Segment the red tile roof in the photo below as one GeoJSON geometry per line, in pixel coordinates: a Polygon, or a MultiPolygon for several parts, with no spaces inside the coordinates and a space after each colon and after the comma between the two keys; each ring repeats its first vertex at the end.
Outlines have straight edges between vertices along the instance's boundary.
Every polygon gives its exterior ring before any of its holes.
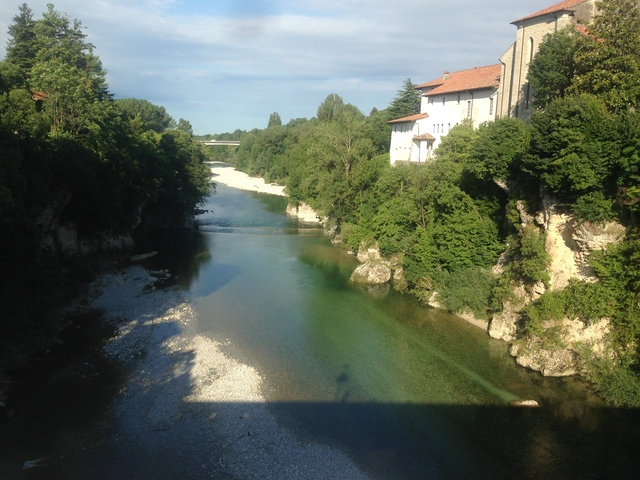
{"type": "Polygon", "coordinates": [[[428,114],[424,113],[418,113],[420,114],[416,114],[388,121],[387,123],[397,123],[414,122],[421,119],[428,118],[428,114]]]}
{"type": "Polygon", "coordinates": [[[452,73],[441,85],[425,93],[424,96],[429,96],[447,93],[458,92],[488,88],[497,88],[500,82],[501,64],[496,64],[483,67],[476,67],[472,69],[464,70],[452,73]]]}
{"type": "MultiPolygon", "coordinates": [[[[444,83],[445,80],[441,77],[439,78],[431,81],[417,86],[416,89],[420,89],[428,87],[433,87],[438,86],[444,83]]],[[[449,73],[445,72],[445,75],[449,73]]]]}
{"type": "Polygon", "coordinates": [[[554,13],[562,11],[572,11],[575,9],[571,8],[583,2],[586,0],[565,0],[561,2],[532,14],[511,22],[511,24],[515,24],[520,22],[526,20],[534,18],[548,14],[554,13]]]}
{"type": "Polygon", "coordinates": [[[431,141],[435,140],[435,137],[427,133],[417,136],[414,137],[414,140],[423,141],[431,141]]]}

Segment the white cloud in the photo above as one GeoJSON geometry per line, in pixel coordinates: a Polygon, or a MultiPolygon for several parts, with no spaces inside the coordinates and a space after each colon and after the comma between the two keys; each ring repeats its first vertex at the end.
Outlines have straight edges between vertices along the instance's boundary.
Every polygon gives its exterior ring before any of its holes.
{"type": "MultiPolygon", "coordinates": [[[[430,80],[446,70],[456,70],[495,63],[515,37],[515,27],[508,22],[555,3],[542,0],[452,0],[445,3],[426,0],[404,0],[400,2],[377,0],[290,0],[267,1],[233,0],[211,2],[203,0],[62,0],[55,3],[57,10],[81,21],[107,72],[111,90],[119,97],[139,96],[165,106],[172,116],[190,119],[197,134],[264,127],[271,112],[278,111],[283,118],[314,117],[318,105],[330,93],[337,93],[367,114],[372,107],[385,108],[407,77],[418,83],[430,80]]],[[[17,3],[14,11],[0,11],[0,42],[6,43],[6,31],[18,9],[17,3]]],[[[49,0],[27,2],[38,19],[49,0]]]]}

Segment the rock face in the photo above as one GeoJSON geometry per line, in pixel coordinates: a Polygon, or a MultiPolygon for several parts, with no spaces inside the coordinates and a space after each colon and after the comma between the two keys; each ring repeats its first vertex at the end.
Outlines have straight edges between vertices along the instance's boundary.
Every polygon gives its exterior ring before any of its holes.
{"type": "Polygon", "coordinates": [[[580,373],[581,369],[580,351],[585,347],[595,355],[601,357],[609,354],[607,337],[610,332],[610,323],[608,319],[601,319],[587,326],[582,321],[565,319],[557,322],[549,322],[544,326],[547,331],[554,330],[555,341],[544,343],[540,338],[528,338],[522,343],[517,342],[511,345],[510,352],[516,358],[516,362],[520,365],[540,372],[545,376],[568,376],[580,373]]]}
{"type": "Polygon", "coordinates": [[[384,284],[390,281],[392,274],[391,262],[382,258],[378,244],[362,244],[358,251],[358,261],[362,263],[355,270],[352,274],[350,281],[354,283],[372,285],[377,285],[384,284]]]}
{"type": "Polygon", "coordinates": [[[172,229],[187,229],[191,230],[195,229],[194,216],[182,208],[173,208],[169,209],[165,207],[145,208],[145,202],[140,203],[131,213],[131,217],[126,216],[108,229],[91,233],[83,233],[82,226],[65,217],[65,211],[73,198],[73,193],[65,191],[58,191],[52,195],[49,203],[37,216],[35,223],[41,235],[40,244],[42,252],[51,255],[60,255],[64,257],[70,257],[98,252],[117,251],[131,248],[134,244],[134,233],[172,229]]]}
{"type": "Polygon", "coordinates": [[[586,222],[579,223],[569,214],[558,209],[552,199],[546,197],[543,202],[543,210],[536,217],[536,222],[542,226],[546,233],[546,250],[551,258],[551,264],[549,268],[551,290],[559,290],[565,288],[571,278],[589,281],[595,280],[591,269],[588,264],[588,257],[592,251],[601,250],[609,244],[619,242],[625,234],[625,228],[618,223],[610,222],[602,226],[586,222]]]}
{"type": "Polygon", "coordinates": [[[287,207],[286,212],[288,216],[296,217],[299,221],[303,223],[314,224],[322,224],[323,220],[311,207],[311,206],[303,202],[298,205],[290,204],[287,207]]]}
{"type": "MultiPolygon", "coordinates": [[[[570,214],[558,209],[552,198],[544,198],[542,210],[533,217],[527,213],[523,203],[517,203],[523,226],[533,221],[546,232],[546,250],[551,260],[548,272],[550,276],[549,290],[560,290],[566,287],[572,278],[587,281],[596,281],[588,262],[589,255],[596,250],[601,250],[610,244],[619,242],[625,234],[625,228],[620,224],[611,222],[604,225],[598,225],[587,222],[578,223],[570,214]]],[[[565,319],[545,326],[553,331],[557,341],[545,342],[538,338],[529,338],[511,345],[510,352],[516,359],[518,364],[540,372],[546,376],[560,376],[573,375],[580,372],[580,350],[585,347],[597,355],[607,355],[607,337],[610,330],[608,319],[602,319],[589,325],[577,320],[565,319]]],[[[522,308],[542,295],[547,288],[542,285],[538,285],[528,291],[522,286],[515,288],[514,293],[516,300],[512,303],[505,305],[504,309],[492,318],[488,331],[491,337],[512,343],[516,338],[519,315],[522,308]]],[[[500,274],[507,259],[501,257],[501,263],[493,270],[500,274]]]]}

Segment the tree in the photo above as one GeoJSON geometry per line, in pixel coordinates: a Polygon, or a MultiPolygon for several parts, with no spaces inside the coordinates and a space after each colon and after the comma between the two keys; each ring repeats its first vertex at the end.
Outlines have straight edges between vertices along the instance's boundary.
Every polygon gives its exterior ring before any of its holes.
{"type": "Polygon", "coordinates": [[[477,136],[477,130],[474,130],[472,119],[464,119],[462,123],[453,127],[447,135],[443,137],[438,147],[435,152],[436,156],[439,160],[447,160],[460,163],[464,163],[468,160],[470,147],[473,141],[477,136]]]}
{"type": "Polygon", "coordinates": [[[6,61],[14,64],[18,66],[25,72],[29,71],[33,63],[37,50],[35,39],[36,37],[34,29],[36,23],[33,19],[33,15],[31,10],[25,2],[19,8],[19,13],[13,17],[13,24],[8,28],[9,39],[7,43],[6,54],[6,61]]]}
{"type": "Polygon", "coordinates": [[[412,115],[418,113],[420,109],[421,96],[420,91],[416,89],[416,85],[412,83],[410,77],[404,80],[403,88],[399,90],[387,109],[388,119],[390,120],[412,115]]]}
{"type": "Polygon", "coordinates": [[[523,160],[521,169],[540,179],[543,186],[562,197],[564,201],[573,204],[581,197],[599,192],[610,198],[615,194],[615,167],[619,153],[619,134],[615,127],[616,118],[606,108],[604,102],[591,95],[579,95],[555,100],[549,104],[544,112],[536,112],[531,119],[531,146],[528,154],[523,160]]]}
{"type": "Polygon", "coordinates": [[[529,131],[526,124],[518,119],[507,117],[498,119],[494,122],[485,123],[480,126],[475,137],[470,146],[467,167],[481,179],[491,179],[496,178],[505,180],[511,175],[512,165],[522,158],[529,146],[529,131]]]}
{"type": "Polygon", "coordinates": [[[268,128],[276,126],[282,126],[282,121],[279,114],[277,112],[273,112],[270,116],[267,129],[268,128]]]}
{"type": "Polygon", "coordinates": [[[578,35],[573,27],[568,27],[555,33],[546,35],[530,65],[528,73],[528,80],[534,92],[532,103],[535,108],[543,108],[555,99],[564,96],[571,85],[575,73],[575,62],[574,58],[578,45],[578,35]]]}
{"type": "Polygon", "coordinates": [[[141,132],[148,130],[152,130],[158,133],[162,133],[167,130],[175,127],[175,122],[167,112],[164,107],[155,105],[147,100],[131,98],[119,99],[115,101],[116,106],[120,109],[127,118],[136,125],[135,129],[141,132]]]}
{"type": "Polygon", "coordinates": [[[339,95],[335,94],[329,94],[323,102],[318,108],[317,113],[317,118],[322,122],[330,122],[337,118],[343,109],[345,105],[343,99],[339,95]]]}
{"type": "Polygon", "coordinates": [[[598,96],[611,111],[619,111],[637,107],[640,99],[640,8],[636,0],[604,0],[598,4],[599,11],[589,29],[589,35],[581,39],[575,58],[576,71],[571,89],[571,93],[588,93],[598,96]]]}

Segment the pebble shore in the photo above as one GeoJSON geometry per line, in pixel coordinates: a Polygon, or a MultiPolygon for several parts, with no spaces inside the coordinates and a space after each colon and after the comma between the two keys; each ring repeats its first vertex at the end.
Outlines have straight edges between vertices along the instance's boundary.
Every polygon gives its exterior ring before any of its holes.
{"type": "Polygon", "coordinates": [[[285,191],[285,187],[274,184],[268,184],[260,177],[251,177],[244,173],[236,170],[233,165],[220,162],[210,162],[210,166],[212,174],[212,181],[223,184],[234,188],[268,194],[282,196],[286,196],[285,191]]]}

